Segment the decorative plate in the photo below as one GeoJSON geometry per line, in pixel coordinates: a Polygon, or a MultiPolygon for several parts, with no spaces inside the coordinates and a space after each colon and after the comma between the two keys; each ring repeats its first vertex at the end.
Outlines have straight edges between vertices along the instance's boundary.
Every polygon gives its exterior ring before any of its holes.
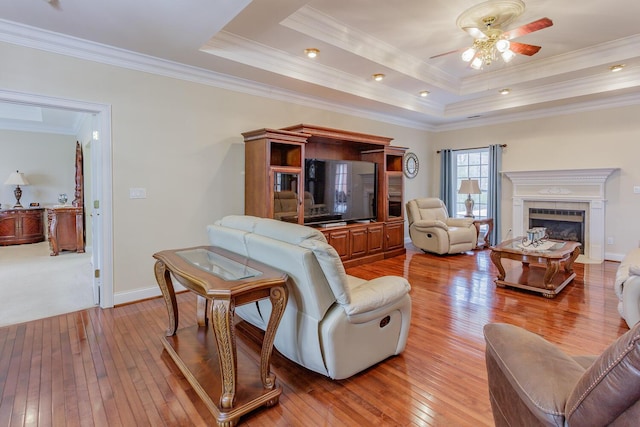
{"type": "Polygon", "coordinates": [[[407,152],[404,157],[404,173],[407,178],[414,178],[418,173],[419,167],[419,163],[418,158],[416,154],[411,152],[407,152]]]}

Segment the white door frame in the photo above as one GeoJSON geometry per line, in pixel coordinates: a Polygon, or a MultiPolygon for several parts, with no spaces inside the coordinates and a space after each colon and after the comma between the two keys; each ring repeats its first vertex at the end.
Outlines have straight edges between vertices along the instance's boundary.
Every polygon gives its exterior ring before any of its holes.
{"type": "Polygon", "coordinates": [[[52,108],[56,108],[88,113],[96,115],[95,124],[100,138],[99,153],[93,153],[98,155],[100,160],[100,170],[97,179],[100,187],[98,192],[101,196],[100,205],[102,215],[101,224],[98,230],[99,236],[94,236],[94,242],[100,242],[99,250],[101,270],[100,307],[105,308],[113,307],[114,298],[113,285],[113,244],[112,199],[112,150],[111,127],[111,106],[107,104],[100,104],[88,102],[13,91],[0,90],[0,101],[52,108]]]}

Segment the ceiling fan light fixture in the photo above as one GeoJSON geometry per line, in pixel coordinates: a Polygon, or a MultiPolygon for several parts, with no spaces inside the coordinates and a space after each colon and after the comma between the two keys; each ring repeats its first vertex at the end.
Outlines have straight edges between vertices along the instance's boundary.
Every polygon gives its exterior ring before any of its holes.
{"type": "Polygon", "coordinates": [[[483,60],[480,56],[476,56],[471,62],[470,67],[476,70],[482,69],[483,61],[483,60]]]}
{"type": "Polygon", "coordinates": [[[505,63],[509,63],[516,55],[514,52],[509,49],[508,49],[501,53],[501,56],[503,60],[505,63]]]}
{"type": "Polygon", "coordinates": [[[320,51],[318,49],[314,48],[308,48],[304,50],[305,55],[309,58],[316,58],[318,55],[320,51]]]}
{"type": "Polygon", "coordinates": [[[504,39],[501,39],[497,41],[495,45],[496,49],[501,53],[503,53],[510,49],[510,43],[508,40],[504,39]]]}
{"type": "Polygon", "coordinates": [[[378,82],[383,80],[385,77],[385,75],[380,73],[377,73],[372,75],[373,80],[378,81],[378,82]]]}
{"type": "Polygon", "coordinates": [[[469,62],[473,59],[476,54],[476,49],[473,47],[471,47],[467,49],[462,53],[461,57],[464,62],[469,62]]]}

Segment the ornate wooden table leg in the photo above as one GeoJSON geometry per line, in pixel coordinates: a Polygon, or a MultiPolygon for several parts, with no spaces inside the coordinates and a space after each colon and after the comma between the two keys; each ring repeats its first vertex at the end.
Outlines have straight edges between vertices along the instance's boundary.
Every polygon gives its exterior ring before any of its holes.
{"type": "Polygon", "coordinates": [[[224,409],[231,409],[235,402],[235,397],[237,382],[237,361],[235,337],[232,324],[234,311],[234,304],[228,300],[213,300],[211,303],[211,320],[215,335],[222,379],[222,392],[220,398],[220,407],[224,409]]]}
{"type": "Polygon", "coordinates": [[[166,332],[166,336],[174,336],[178,327],[178,308],[174,289],[170,275],[170,272],[162,261],[156,261],[154,268],[155,277],[163,295],[167,307],[169,320],[169,326],[166,332]]]}
{"type": "MultiPolygon", "coordinates": [[[[499,271],[497,279],[500,280],[504,280],[506,275],[505,269],[504,268],[501,263],[501,254],[500,252],[492,251],[490,255],[490,257],[492,261],[499,271]]],[[[497,285],[500,286],[502,285],[497,285]]]]}
{"type": "Polygon", "coordinates": [[[576,247],[572,253],[569,258],[565,263],[564,266],[565,272],[569,273],[573,273],[573,265],[575,261],[580,254],[580,247],[576,247]]]}
{"type": "MultiPolygon", "coordinates": [[[[288,296],[288,289],[284,286],[270,288],[270,299],[272,306],[272,310],[263,340],[261,352],[261,379],[264,387],[270,390],[275,387],[275,375],[270,372],[270,359],[272,352],[276,331],[286,307],[288,296]]],[[[267,406],[273,406],[278,402],[278,396],[273,401],[269,401],[267,406]]]]}
{"type": "Polygon", "coordinates": [[[200,295],[196,295],[197,300],[196,315],[197,322],[198,326],[207,326],[208,320],[208,300],[200,295]]]}

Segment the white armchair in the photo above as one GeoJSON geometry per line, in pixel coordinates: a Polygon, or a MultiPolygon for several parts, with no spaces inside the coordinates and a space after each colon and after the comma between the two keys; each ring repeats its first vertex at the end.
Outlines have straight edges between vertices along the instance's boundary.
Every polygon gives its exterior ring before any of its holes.
{"type": "Polygon", "coordinates": [[[632,250],[625,256],[617,270],[614,286],[615,292],[619,299],[618,309],[621,317],[623,317],[630,328],[640,321],[640,247],[632,250]]]}
{"type": "MultiPolygon", "coordinates": [[[[411,311],[410,284],[401,276],[387,276],[366,280],[347,275],[339,256],[320,231],[310,227],[270,219],[247,216],[228,216],[207,227],[209,243],[274,267],[287,273],[289,296],[287,305],[275,337],[274,346],[285,357],[309,369],[335,379],[347,378],[391,356],[401,353],[405,347],[409,330],[411,311]]],[[[235,313],[244,320],[264,330],[271,313],[271,304],[268,298],[257,302],[237,307],[235,313]]]]}
{"type": "Polygon", "coordinates": [[[409,233],[413,244],[424,251],[439,254],[453,254],[473,250],[477,243],[477,231],[471,218],[450,218],[444,203],[439,198],[423,198],[412,200],[407,203],[406,208],[409,224],[409,233]]]}

